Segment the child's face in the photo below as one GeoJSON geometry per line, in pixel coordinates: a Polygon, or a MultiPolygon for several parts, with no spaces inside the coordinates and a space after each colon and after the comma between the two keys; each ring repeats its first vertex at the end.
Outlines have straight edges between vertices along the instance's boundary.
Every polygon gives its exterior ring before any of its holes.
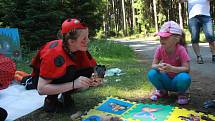
{"type": "Polygon", "coordinates": [[[179,41],[179,37],[174,35],[172,35],[168,37],[160,37],[160,44],[166,49],[174,47],[179,41]]]}

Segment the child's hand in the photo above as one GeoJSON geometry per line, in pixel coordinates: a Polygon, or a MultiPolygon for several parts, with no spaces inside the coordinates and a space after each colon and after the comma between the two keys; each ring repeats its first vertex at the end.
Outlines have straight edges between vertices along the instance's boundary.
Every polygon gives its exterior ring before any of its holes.
{"type": "Polygon", "coordinates": [[[165,72],[171,72],[172,68],[172,65],[166,63],[162,63],[161,70],[165,72]]]}
{"type": "Polygon", "coordinates": [[[164,64],[163,63],[159,63],[158,66],[158,70],[161,72],[165,72],[164,68],[163,70],[164,64]]]}

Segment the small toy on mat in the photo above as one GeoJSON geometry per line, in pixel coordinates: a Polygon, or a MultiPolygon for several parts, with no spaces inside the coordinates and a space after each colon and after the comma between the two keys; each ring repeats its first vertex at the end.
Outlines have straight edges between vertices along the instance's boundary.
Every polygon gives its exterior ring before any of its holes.
{"type": "Polygon", "coordinates": [[[94,115],[92,116],[91,116],[84,120],[82,121],[125,121],[119,117],[108,115],[94,115]]]}
{"type": "Polygon", "coordinates": [[[215,108],[215,100],[208,100],[203,103],[203,107],[207,109],[208,108],[215,108]]]}
{"type": "Polygon", "coordinates": [[[82,114],[83,116],[82,112],[79,111],[77,112],[76,113],[71,115],[70,118],[72,121],[75,121],[81,118],[82,114]]]}
{"type": "Polygon", "coordinates": [[[185,116],[179,116],[180,119],[186,121],[200,121],[200,116],[191,114],[190,113],[187,117],[185,116]]]}

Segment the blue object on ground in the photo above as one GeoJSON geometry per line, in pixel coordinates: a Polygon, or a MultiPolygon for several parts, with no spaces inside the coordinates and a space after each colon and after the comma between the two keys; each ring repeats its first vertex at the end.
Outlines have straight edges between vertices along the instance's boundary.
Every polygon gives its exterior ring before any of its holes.
{"type": "Polygon", "coordinates": [[[84,120],[82,121],[101,121],[101,118],[98,116],[94,115],[92,116],[91,116],[84,120]]]}
{"type": "Polygon", "coordinates": [[[208,108],[215,108],[215,100],[208,100],[207,102],[206,100],[203,104],[203,107],[207,109],[208,108]]]}

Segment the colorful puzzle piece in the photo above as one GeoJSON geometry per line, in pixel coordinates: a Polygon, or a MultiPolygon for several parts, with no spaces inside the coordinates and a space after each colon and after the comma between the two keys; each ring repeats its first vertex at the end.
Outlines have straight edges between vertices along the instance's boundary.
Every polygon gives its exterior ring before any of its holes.
{"type": "Polygon", "coordinates": [[[102,112],[106,112],[112,114],[121,115],[130,109],[134,104],[120,100],[112,98],[109,98],[109,99],[102,104],[102,105],[95,109],[102,111],[102,112]]]}
{"type": "Polygon", "coordinates": [[[164,121],[169,114],[172,110],[173,108],[172,106],[168,106],[152,104],[137,104],[134,108],[130,110],[125,114],[122,117],[126,118],[124,119],[129,119],[141,121],[150,121],[154,120],[159,121],[164,121]]]}
{"type": "Polygon", "coordinates": [[[200,112],[198,113],[192,110],[183,109],[176,107],[175,107],[173,111],[166,121],[213,121],[213,120],[215,121],[215,117],[212,115],[207,115],[203,113],[200,112]]]}
{"type": "Polygon", "coordinates": [[[110,97],[98,106],[93,109],[90,110],[87,115],[82,117],[84,120],[82,121],[102,121],[103,116],[109,116],[118,117],[122,119],[122,121],[215,121],[215,116],[211,115],[207,115],[205,114],[200,112],[198,113],[192,110],[189,110],[168,105],[147,104],[138,103],[126,101],[122,99],[119,99],[110,97]]]}

